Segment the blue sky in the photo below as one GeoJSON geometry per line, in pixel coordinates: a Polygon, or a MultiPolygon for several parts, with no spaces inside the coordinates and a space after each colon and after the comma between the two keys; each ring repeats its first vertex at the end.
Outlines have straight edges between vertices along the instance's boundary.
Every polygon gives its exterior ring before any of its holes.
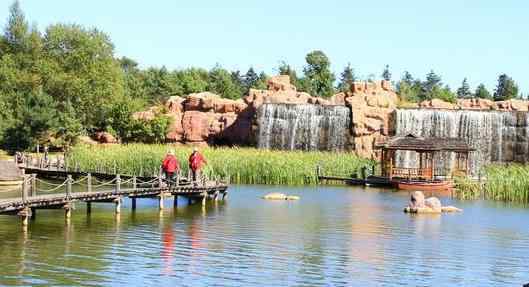
{"type": "MultiPolygon", "coordinates": [[[[247,70],[250,66],[268,73],[276,73],[279,61],[286,61],[301,72],[306,54],[312,50],[323,50],[330,58],[333,70],[338,74],[349,61],[358,75],[366,77],[370,74],[380,75],[385,65],[389,65],[395,80],[406,70],[421,78],[432,68],[455,90],[466,76],[473,88],[482,81],[490,89],[494,88],[498,74],[506,73],[516,80],[524,94],[529,92],[529,2],[519,0],[489,1],[446,0],[442,1],[334,1],[284,1],[277,0],[257,1],[208,1],[204,0],[184,1],[153,0],[147,1],[96,0],[86,1],[50,0],[20,0],[29,22],[36,22],[41,30],[53,22],[75,23],[98,28],[109,34],[116,48],[117,55],[131,57],[144,66],[166,66],[171,69],[193,66],[209,68],[218,63],[229,69],[247,70]]],[[[0,23],[4,26],[11,0],[0,0],[0,23]]]]}

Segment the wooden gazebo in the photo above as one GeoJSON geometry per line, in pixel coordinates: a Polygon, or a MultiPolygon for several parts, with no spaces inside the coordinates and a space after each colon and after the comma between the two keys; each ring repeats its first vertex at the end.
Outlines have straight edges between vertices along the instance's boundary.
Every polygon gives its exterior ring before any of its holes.
{"type": "Polygon", "coordinates": [[[436,176],[449,176],[455,173],[463,175],[468,175],[469,171],[469,153],[474,150],[461,138],[449,138],[433,137],[425,138],[412,135],[393,137],[383,143],[377,145],[377,148],[382,150],[381,160],[382,176],[389,178],[389,180],[400,179],[409,181],[414,180],[434,182],[436,176]],[[434,154],[441,152],[454,152],[456,156],[455,166],[451,167],[451,170],[445,170],[443,174],[436,170],[434,156],[434,154]],[[397,151],[412,151],[417,153],[418,167],[402,167],[396,166],[395,155],[397,151]]]}

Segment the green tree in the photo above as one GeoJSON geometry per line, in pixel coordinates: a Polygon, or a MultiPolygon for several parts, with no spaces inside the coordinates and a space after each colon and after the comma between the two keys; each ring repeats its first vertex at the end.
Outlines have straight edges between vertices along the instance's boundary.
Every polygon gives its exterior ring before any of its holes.
{"type": "Polygon", "coordinates": [[[26,51],[27,47],[27,42],[29,34],[29,26],[25,18],[25,16],[20,6],[20,2],[18,0],[13,2],[9,9],[9,14],[6,27],[4,33],[4,39],[7,48],[7,52],[15,53],[18,52],[26,51]]]}
{"type": "Polygon", "coordinates": [[[409,72],[405,71],[400,81],[396,84],[397,89],[397,93],[399,94],[401,100],[408,102],[420,102],[420,96],[422,88],[422,83],[418,80],[414,80],[412,76],[409,72]]]}
{"type": "Polygon", "coordinates": [[[266,81],[267,77],[265,73],[263,71],[261,74],[257,74],[251,66],[244,76],[242,76],[243,95],[247,95],[249,92],[250,88],[257,89],[266,89],[266,81]]]}
{"type": "Polygon", "coordinates": [[[26,98],[20,118],[15,121],[14,125],[8,128],[2,141],[2,147],[10,151],[23,150],[33,147],[37,144],[46,142],[54,132],[57,127],[57,111],[55,102],[52,97],[43,93],[37,94],[30,94],[25,97],[26,98]]]}
{"type": "Polygon", "coordinates": [[[189,68],[178,72],[178,80],[183,90],[183,94],[186,95],[193,93],[197,93],[206,91],[208,86],[208,77],[209,77],[208,73],[205,69],[197,68],[189,68]]]}
{"type": "Polygon", "coordinates": [[[391,72],[389,70],[389,65],[386,65],[383,71],[382,75],[381,75],[384,80],[389,81],[391,80],[391,72]]]}
{"type": "Polygon", "coordinates": [[[230,73],[218,65],[211,69],[209,73],[208,91],[218,94],[225,98],[234,99],[238,99],[242,97],[242,93],[238,85],[234,82],[230,73]]]}
{"type": "Polygon", "coordinates": [[[477,98],[488,99],[492,100],[493,99],[490,93],[486,88],[484,84],[479,84],[476,89],[475,93],[475,97],[477,98]]]}
{"type": "Polygon", "coordinates": [[[351,67],[350,63],[348,63],[348,64],[344,69],[340,75],[340,80],[337,89],[342,92],[346,92],[351,91],[352,85],[355,80],[356,82],[356,77],[354,73],[354,71],[351,67]]]}
{"type": "Polygon", "coordinates": [[[57,24],[48,27],[44,39],[44,50],[45,56],[48,60],[44,67],[40,67],[43,71],[44,90],[47,94],[52,95],[57,102],[69,102],[74,106],[83,125],[89,129],[97,128],[98,124],[104,121],[106,106],[110,105],[124,95],[123,82],[123,74],[119,63],[114,57],[113,46],[107,35],[95,29],[88,30],[78,25],[70,25],[57,24]]]}
{"type": "Polygon", "coordinates": [[[497,101],[507,100],[509,99],[516,98],[518,94],[518,87],[516,83],[515,83],[513,79],[505,74],[501,74],[498,78],[498,83],[496,89],[494,93],[494,100],[497,101]]]}
{"type": "Polygon", "coordinates": [[[307,54],[306,59],[307,65],[304,69],[304,83],[307,92],[314,96],[323,97],[329,97],[333,95],[334,91],[333,85],[335,78],[334,74],[330,70],[330,62],[327,56],[321,51],[314,51],[307,54]]]}
{"type": "Polygon", "coordinates": [[[457,96],[460,98],[471,98],[472,96],[469,85],[466,78],[465,77],[460,88],[458,88],[457,92],[457,96]]]}

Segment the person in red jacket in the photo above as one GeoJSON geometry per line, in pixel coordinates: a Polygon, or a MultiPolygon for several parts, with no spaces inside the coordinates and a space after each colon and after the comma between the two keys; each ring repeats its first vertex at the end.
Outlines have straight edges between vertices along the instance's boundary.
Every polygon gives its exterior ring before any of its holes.
{"type": "Polygon", "coordinates": [[[167,182],[168,181],[174,181],[176,173],[179,172],[179,168],[180,170],[178,159],[176,158],[173,150],[170,150],[167,154],[162,163],[162,169],[164,173],[167,182]]]}
{"type": "Polygon", "coordinates": [[[197,178],[198,176],[199,178],[200,171],[203,165],[208,163],[207,162],[203,156],[199,153],[198,148],[194,147],[192,154],[189,157],[189,167],[192,174],[192,175],[193,182],[196,182],[197,178]]]}

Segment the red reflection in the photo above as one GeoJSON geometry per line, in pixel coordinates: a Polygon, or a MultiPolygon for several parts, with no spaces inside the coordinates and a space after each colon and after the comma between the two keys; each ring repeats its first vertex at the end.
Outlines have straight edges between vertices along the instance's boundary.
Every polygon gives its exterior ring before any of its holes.
{"type": "Polygon", "coordinates": [[[167,226],[169,227],[165,227],[162,233],[163,248],[161,254],[162,257],[164,261],[164,272],[162,272],[166,275],[171,275],[172,273],[172,266],[174,246],[174,234],[173,230],[171,226],[167,226]]]}

